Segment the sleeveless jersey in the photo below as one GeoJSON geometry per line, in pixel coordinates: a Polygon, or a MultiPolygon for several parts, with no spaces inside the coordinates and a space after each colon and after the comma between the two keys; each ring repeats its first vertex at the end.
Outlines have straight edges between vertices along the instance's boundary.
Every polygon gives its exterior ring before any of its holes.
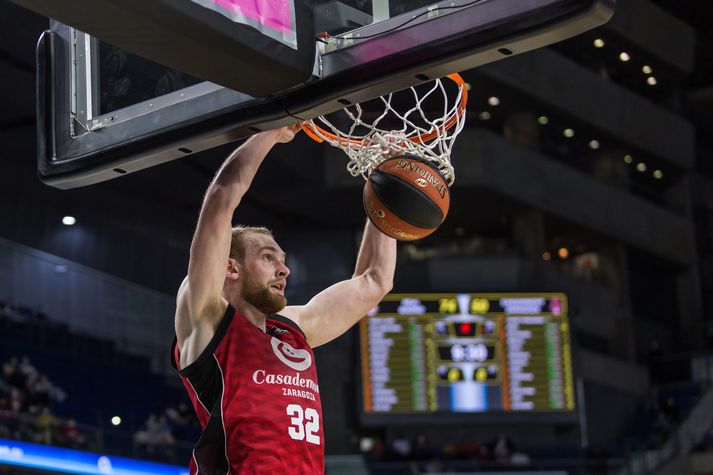
{"type": "Polygon", "coordinates": [[[213,338],[197,360],[184,368],[180,368],[179,348],[174,339],[171,355],[173,366],[178,370],[204,432],[194,449],[190,465],[190,475],[322,474],[324,470],[324,440],[322,428],[322,411],[313,352],[301,330],[293,321],[278,315],[269,316],[266,322],[267,334],[229,305],[213,338]]]}

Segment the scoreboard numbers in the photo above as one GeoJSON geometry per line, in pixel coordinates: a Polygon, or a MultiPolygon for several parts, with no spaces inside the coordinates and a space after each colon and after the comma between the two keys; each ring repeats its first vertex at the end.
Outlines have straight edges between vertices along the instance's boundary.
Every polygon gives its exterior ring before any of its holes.
{"type": "Polygon", "coordinates": [[[474,298],[471,302],[471,311],[470,309],[471,314],[485,314],[489,311],[490,303],[488,299],[478,298],[474,298]]]}
{"type": "Polygon", "coordinates": [[[452,314],[456,313],[458,309],[458,305],[456,299],[444,298],[445,299],[440,299],[439,304],[439,312],[443,314],[452,314]]]}
{"type": "Polygon", "coordinates": [[[364,413],[392,414],[483,412],[566,412],[575,410],[575,401],[566,295],[554,294],[390,294],[377,306],[377,311],[360,322],[362,384],[364,413]]]}

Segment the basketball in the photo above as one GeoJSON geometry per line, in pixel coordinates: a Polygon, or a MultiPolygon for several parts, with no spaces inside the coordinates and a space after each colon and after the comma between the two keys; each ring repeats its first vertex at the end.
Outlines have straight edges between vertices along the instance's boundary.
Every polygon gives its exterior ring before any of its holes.
{"type": "Polygon", "coordinates": [[[363,199],[365,209],[369,218],[378,229],[387,235],[401,241],[411,241],[423,238],[431,234],[441,225],[448,213],[450,198],[448,186],[435,164],[420,158],[405,155],[391,158],[380,164],[370,175],[364,188],[363,199]]]}

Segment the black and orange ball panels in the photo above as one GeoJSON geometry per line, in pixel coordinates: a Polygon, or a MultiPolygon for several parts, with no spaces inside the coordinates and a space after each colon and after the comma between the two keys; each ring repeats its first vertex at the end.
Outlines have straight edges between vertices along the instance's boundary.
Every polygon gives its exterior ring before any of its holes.
{"type": "Polygon", "coordinates": [[[382,232],[398,240],[409,241],[424,238],[436,230],[444,220],[448,212],[450,201],[449,189],[446,182],[434,164],[423,159],[410,156],[397,156],[384,161],[371,173],[364,189],[363,198],[365,209],[370,220],[382,232]]]}

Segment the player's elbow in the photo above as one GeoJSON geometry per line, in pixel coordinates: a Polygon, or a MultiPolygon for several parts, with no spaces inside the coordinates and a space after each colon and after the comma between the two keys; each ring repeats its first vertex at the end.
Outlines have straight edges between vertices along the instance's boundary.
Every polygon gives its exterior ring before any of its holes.
{"type": "Polygon", "coordinates": [[[369,281],[370,292],[373,296],[375,300],[380,301],[387,294],[393,289],[393,276],[388,275],[384,275],[380,273],[374,273],[372,274],[367,274],[369,281]]]}
{"type": "Polygon", "coordinates": [[[393,277],[384,280],[381,284],[381,289],[382,296],[384,296],[390,292],[393,288],[394,284],[393,279],[393,277]]]}

